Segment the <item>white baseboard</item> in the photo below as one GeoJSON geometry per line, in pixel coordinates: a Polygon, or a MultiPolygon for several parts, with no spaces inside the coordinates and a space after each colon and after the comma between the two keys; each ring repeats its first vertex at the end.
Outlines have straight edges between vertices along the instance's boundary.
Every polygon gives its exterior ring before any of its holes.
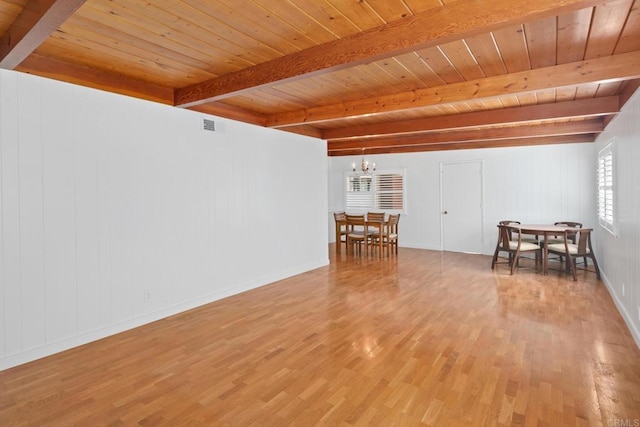
{"type": "Polygon", "coordinates": [[[637,346],[640,348],[640,332],[633,321],[633,317],[629,314],[625,307],[623,303],[619,298],[613,287],[608,279],[605,274],[601,271],[602,280],[606,287],[619,312],[623,318],[637,346]]]}

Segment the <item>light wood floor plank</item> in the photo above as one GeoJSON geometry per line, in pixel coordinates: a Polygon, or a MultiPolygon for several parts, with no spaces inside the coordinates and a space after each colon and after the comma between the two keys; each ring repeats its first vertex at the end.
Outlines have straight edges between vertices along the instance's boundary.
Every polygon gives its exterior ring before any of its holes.
{"type": "Polygon", "coordinates": [[[505,265],[490,270],[490,257],[400,248],[399,255],[381,259],[349,257],[344,253],[336,260],[332,245],[330,265],[90,344],[0,372],[0,425],[91,425],[236,425],[240,426],[327,425],[357,426],[460,425],[606,425],[640,425],[640,353],[604,285],[591,273],[581,272],[578,283],[559,271],[543,276],[524,268],[511,277],[505,265]]]}

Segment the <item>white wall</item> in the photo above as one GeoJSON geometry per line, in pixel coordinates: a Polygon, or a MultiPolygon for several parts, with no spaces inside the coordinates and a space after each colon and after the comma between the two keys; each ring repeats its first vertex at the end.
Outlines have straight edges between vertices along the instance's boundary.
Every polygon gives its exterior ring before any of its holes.
{"type": "MultiPolygon", "coordinates": [[[[519,220],[523,223],[548,223],[563,220],[579,221],[592,228],[596,224],[595,203],[595,147],[593,143],[448,151],[402,154],[366,156],[369,161],[376,162],[377,170],[405,168],[407,175],[407,214],[401,215],[399,246],[441,250],[440,167],[441,162],[483,161],[484,212],[483,254],[493,254],[497,236],[496,224],[503,219],[519,220]]],[[[344,173],[350,170],[354,157],[331,157],[329,163],[329,211],[344,210],[344,173]]],[[[333,217],[329,214],[330,240],[334,242],[333,217]]]]}
{"type": "Polygon", "coordinates": [[[170,315],[177,312],[327,264],[327,161],[325,141],[218,119],[225,129],[215,133],[200,131],[201,114],[0,69],[0,370],[170,315]]]}
{"type": "Polygon", "coordinates": [[[603,273],[603,278],[619,310],[625,319],[639,347],[640,345],[640,168],[640,90],[633,97],[625,106],[622,111],[607,127],[596,142],[596,152],[602,149],[613,139],[614,173],[614,183],[615,235],[601,227],[596,227],[596,236],[599,243],[596,253],[603,273]]]}

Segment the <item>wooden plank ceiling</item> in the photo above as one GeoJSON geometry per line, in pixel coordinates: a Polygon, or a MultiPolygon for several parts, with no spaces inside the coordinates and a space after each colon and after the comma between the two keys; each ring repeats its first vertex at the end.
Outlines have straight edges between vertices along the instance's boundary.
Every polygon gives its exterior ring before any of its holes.
{"type": "Polygon", "coordinates": [[[328,155],[406,152],[537,144],[592,142],[638,87],[640,76],[640,0],[249,0],[0,0],[0,67],[20,71],[328,140],[328,155]]]}

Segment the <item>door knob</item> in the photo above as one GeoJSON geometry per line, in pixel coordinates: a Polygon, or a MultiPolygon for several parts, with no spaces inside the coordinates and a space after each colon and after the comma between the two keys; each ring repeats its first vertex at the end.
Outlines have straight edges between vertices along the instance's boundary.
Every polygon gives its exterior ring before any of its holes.
{"type": "Polygon", "coordinates": [[[445,215],[449,213],[447,211],[443,211],[443,215],[444,213],[445,215]]]}

